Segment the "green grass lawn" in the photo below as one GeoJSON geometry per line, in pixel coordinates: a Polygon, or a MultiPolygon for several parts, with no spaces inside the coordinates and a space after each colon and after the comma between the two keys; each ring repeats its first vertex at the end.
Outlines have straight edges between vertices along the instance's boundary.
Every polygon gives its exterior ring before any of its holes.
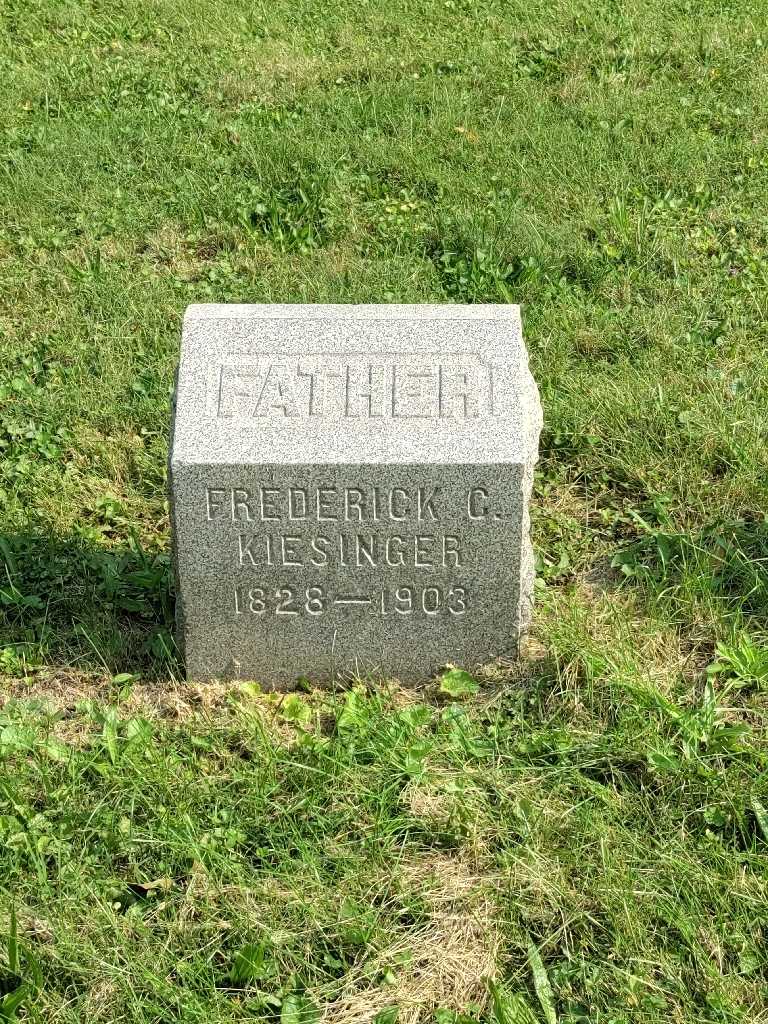
{"type": "Polygon", "coordinates": [[[4,0],[0,23],[0,1020],[305,1024],[536,1024],[768,1022],[768,401],[768,6],[761,0],[327,0],[4,0]],[[522,665],[479,672],[480,692],[453,699],[432,682],[415,692],[383,684],[278,697],[245,685],[186,688],[173,644],[165,474],[170,394],[183,310],[189,302],[519,302],[546,417],[533,508],[538,571],[535,630],[522,665]]]}

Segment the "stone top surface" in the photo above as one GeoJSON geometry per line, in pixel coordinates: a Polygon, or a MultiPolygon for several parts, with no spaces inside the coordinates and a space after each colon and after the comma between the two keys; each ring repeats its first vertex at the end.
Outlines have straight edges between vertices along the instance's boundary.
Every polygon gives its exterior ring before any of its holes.
{"type": "Polygon", "coordinates": [[[456,464],[523,463],[535,456],[541,419],[537,389],[529,371],[517,305],[190,305],[184,319],[171,459],[173,464],[343,464],[441,463],[456,464]]]}

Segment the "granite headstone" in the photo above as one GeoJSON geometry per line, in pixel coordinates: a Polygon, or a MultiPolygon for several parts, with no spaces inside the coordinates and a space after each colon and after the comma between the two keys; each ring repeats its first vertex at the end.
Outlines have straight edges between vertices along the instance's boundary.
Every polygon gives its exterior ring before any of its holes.
{"type": "Polygon", "coordinates": [[[500,655],[515,656],[530,618],[533,580],[528,508],[541,422],[540,403],[523,342],[519,308],[511,305],[210,305],[189,306],[185,316],[176,391],[170,462],[179,633],[189,679],[250,678],[270,687],[291,685],[301,675],[321,682],[337,674],[374,674],[410,681],[427,678],[447,662],[469,668],[500,655]]]}

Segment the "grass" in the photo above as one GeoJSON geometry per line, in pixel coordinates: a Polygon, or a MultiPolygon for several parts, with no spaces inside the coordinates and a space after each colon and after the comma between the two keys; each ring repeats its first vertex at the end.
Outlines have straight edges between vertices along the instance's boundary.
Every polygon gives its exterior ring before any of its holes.
{"type": "Polygon", "coordinates": [[[768,570],[766,390],[768,9],[756,0],[504,2],[497,0],[334,2],[7,0],[0,15],[3,137],[0,196],[0,1018],[51,1021],[277,1020],[284,1024],[420,1021],[485,1024],[766,1021],[768,570]],[[245,687],[186,688],[173,646],[165,476],[169,398],[183,310],[189,301],[519,301],[546,416],[533,513],[538,569],[536,622],[527,660],[518,668],[488,667],[475,696],[377,686],[279,699],[245,687]]]}

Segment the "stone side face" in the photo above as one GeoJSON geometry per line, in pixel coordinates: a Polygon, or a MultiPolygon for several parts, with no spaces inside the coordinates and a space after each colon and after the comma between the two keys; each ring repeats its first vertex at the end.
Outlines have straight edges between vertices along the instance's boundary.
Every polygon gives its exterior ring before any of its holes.
{"type": "Polygon", "coordinates": [[[530,534],[530,502],[533,484],[534,462],[529,462],[523,469],[521,480],[521,542],[519,604],[517,609],[518,637],[516,652],[530,627],[533,613],[535,573],[534,554],[530,534]]]}
{"type": "Polygon", "coordinates": [[[178,624],[189,678],[247,677],[268,686],[289,686],[300,676],[325,681],[338,674],[375,674],[409,682],[427,678],[448,661],[470,667],[499,655],[515,655],[530,618],[533,578],[528,509],[541,417],[537,391],[529,372],[517,307],[191,306],[185,321],[169,462],[178,594],[178,624]]]}

